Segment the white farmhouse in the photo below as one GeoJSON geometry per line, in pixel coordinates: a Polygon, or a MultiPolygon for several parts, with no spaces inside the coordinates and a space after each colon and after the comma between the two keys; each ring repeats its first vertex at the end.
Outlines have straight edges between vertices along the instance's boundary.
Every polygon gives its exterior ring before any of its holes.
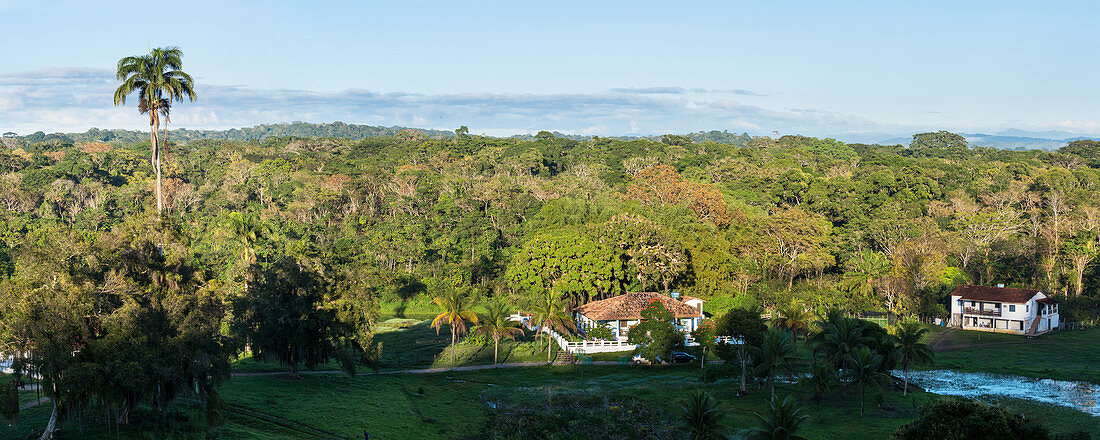
{"type": "Polygon", "coordinates": [[[956,288],[951,294],[951,325],[963,329],[1027,335],[1039,335],[1056,329],[1060,326],[1058,301],[1039,290],[967,285],[963,285],[956,288]]]}
{"type": "Polygon", "coordinates": [[[609,326],[616,339],[625,341],[630,327],[640,322],[642,310],[653,301],[659,301],[673,314],[676,327],[686,333],[694,331],[704,317],[702,310],[703,300],[688,296],[678,298],[655,292],[638,292],[625,294],[598,301],[594,301],[574,309],[576,321],[583,328],[588,329],[602,324],[609,326]]]}

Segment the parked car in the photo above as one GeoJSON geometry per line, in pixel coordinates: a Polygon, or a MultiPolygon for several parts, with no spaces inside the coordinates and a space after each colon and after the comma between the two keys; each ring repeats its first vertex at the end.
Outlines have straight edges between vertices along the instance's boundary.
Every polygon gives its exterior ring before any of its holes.
{"type": "Polygon", "coordinates": [[[697,357],[693,355],[687,353],[681,352],[673,352],[670,356],[669,360],[671,364],[686,363],[690,363],[696,361],[697,357]]]}

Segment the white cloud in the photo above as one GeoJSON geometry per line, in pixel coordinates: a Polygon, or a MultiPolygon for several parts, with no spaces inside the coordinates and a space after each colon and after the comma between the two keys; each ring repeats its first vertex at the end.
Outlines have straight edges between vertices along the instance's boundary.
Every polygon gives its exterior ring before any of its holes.
{"type": "MultiPolygon", "coordinates": [[[[172,113],[173,128],[220,129],[290,121],[327,122],[336,121],[389,126],[396,125],[449,130],[465,124],[474,132],[500,136],[544,130],[595,135],[682,133],[701,130],[747,131],[754,134],[793,133],[858,141],[873,141],[930,129],[964,129],[970,132],[981,131],[981,127],[924,127],[878,122],[859,116],[815,109],[776,110],[743,103],[735,96],[765,96],[742,89],[713,90],[666,87],[612,89],[605,93],[568,94],[466,93],[432,95],[350,89],[336,94],[293,89],[257,90],[235,85],[198,84],[198,102],[177,104],[172,113]]],[[[117,83],[112,72],[106,69],[52,68],[0,76],[0,130],[23,133],[35,131],[86,131],[89,127],[143,129],[148,128],[132,104],[121,108],[113,106],[112,95],[117,83]]],[[[1063,130],[1085,134],[1100,132],[1100,121],[1053,121],[1045,123],[1013,124],[1018,128],[1063,130]]]]}

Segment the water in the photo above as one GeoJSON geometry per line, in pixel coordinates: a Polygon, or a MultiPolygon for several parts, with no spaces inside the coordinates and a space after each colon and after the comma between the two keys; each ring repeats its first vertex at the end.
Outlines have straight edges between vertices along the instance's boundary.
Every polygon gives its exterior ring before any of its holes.
{"type": "MultiPolygon", "coordinates": [[[[971,373],[948,370],[934,370],[930,371],[910,371],[909,381],[920,386],[929,392],[937,394],[966,397],[980,397],[991,396],[1016,398],[1073,408],[1094,416],[1100,416],[1100,385],[1084,382],[1026,378],[1018,376],[983,373],[971,373]]],[[[897,377],[902,377],[902,371],[896,370],[892,373],[897,377]]]]}

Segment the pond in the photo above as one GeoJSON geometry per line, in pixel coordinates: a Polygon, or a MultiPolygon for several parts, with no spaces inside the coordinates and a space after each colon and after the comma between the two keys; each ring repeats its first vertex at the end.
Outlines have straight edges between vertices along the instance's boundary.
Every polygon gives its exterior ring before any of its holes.
{"type": "MultiPolygon", "coordinates": [[[[1100,385],[1084,382],[1026,378],[1018,376],[983,373],[972,373],[949,370],[933,370],[929,371],[910,371],[909,376],[910,382],[920,386],[929,392],[936,394],[976,398],[990,396],[1015,398],[1074,408],[1094,416],[1100,416],[1100,385]]],[[[897,377],[902,377],[901,370],[896,370],[892,373],[897,377]]]]}

